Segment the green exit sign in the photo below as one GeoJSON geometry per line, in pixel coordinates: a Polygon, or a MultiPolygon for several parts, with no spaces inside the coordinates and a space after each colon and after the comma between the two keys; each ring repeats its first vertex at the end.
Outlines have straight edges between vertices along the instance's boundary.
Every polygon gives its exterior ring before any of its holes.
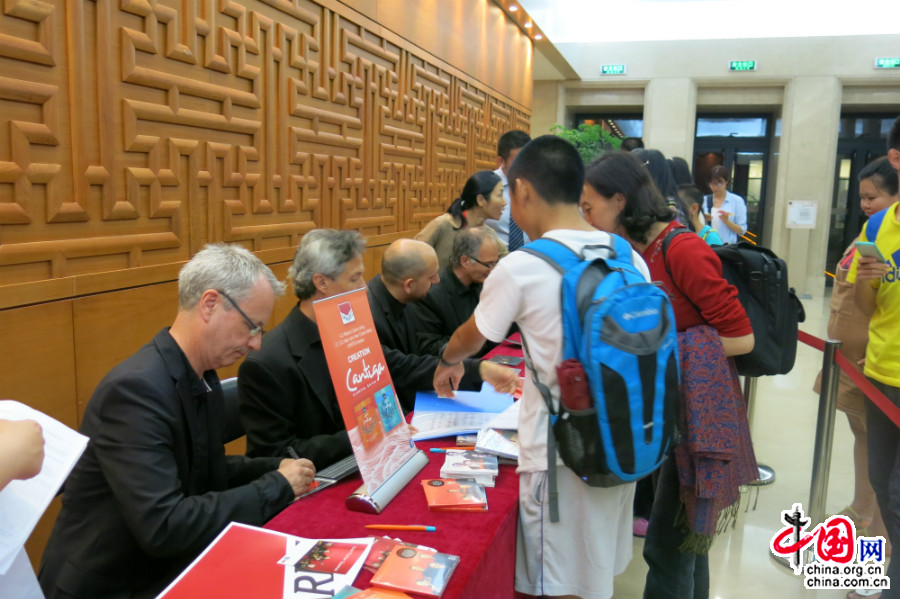
{"type": "Polygon", "coordinates": [[[614,65],[601,65],[601,75],[622,75],[626,74],[626,64],[616,64],[614,65]]]}
{"type": "Polygon", "coordinates": [[[892,57],[888,58],[876,58],[875,63],[875,68],[885,69],[889,69],[900,68],[900,57],[892,57]]]}
{"type": "Polygon", "coordinates": [[[753,60],[735,60],[729,62],[729,71],[755,71],[757,68],[757,61],[753,60]]]}

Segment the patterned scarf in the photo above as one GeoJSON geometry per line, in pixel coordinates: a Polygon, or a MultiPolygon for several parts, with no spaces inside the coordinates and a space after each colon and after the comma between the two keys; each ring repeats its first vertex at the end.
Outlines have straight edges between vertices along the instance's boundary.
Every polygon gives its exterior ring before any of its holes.
{"type": "Polygon", "coordinates": [[[683,437],[674,450],[681,488],[680,493],[684,508],[684,519],[690,533],[679,550],[701,554],[708,552],[716,535],[735,524],[740,496],[740,487],[758,479],[758,470],[751,440],[745,405],[733,363],[726,357],[717,330],[707,325],[700,325],[678,334],[682,374],[680,426],[683,437]]]}

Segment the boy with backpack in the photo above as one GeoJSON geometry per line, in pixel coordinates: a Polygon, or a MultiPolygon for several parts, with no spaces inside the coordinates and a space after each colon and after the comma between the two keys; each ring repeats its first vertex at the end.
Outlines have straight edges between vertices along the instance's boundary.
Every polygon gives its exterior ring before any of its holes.
{"type": "MultiPolygon", "coordinates": [[[[548,479],[548,408],[531,375],[525,378],[519,422],[519,453],[520,497],[515,588],[518,592],[539,596],[576,596],[592,599],[612,597],[614,576],[624,571],[632,556],[632,520],[633,482],[607,487],[591,487],[557,458],[555,472],[560,508],[558,522],[552,522],[550,486],[548,479]]],[[[564,346],[560,292],[561,275],[548,262],[527,252],[515,251],[500,261],[485,282],[475,314],[455,332],[444,351],[434,377],[436,392],[451,396],[462,375],[461,359],[477,352],[486,339],[501,342],[512,324],[517,323],[529,350],[529,369],[543,385],[547,386],[558,409],[559,387],[556,368],[563,362],[564,346]]],[[[552,239],[589,258],[611,258],[616,238],[587,224],[579,211],[585,168],[574,146],[556,136],[546,135],[534,140],[521,149],[508,173],[512,216],[531,239],[552,239]]],[[[638,254],[629,248],[627,257],[643,277],[649,280],[648,269],[638,254]]],[[[495,387],[508,386],[509,381],[497,381],[495,387]]]]}

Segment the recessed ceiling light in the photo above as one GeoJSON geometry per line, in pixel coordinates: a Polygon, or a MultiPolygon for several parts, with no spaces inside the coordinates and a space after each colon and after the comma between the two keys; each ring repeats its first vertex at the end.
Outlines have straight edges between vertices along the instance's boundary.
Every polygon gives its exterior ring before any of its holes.
{"type": "Polygon", "coordinates": [[[534,25],[530,21],[525,23],[524,27],[529,29],[534,25]]]}
{"type": "Polygon", "coordinates": [[[510,5],[508,10],[511,12],[515,12],[518,10],[518,6],[514,4],[510,5]]]}
{"type": "Polygon", "coordinates": [[[539,40],[543,39],[543,35],[539,33],[535,35],[535,39],[538,40],[539,40]]]}

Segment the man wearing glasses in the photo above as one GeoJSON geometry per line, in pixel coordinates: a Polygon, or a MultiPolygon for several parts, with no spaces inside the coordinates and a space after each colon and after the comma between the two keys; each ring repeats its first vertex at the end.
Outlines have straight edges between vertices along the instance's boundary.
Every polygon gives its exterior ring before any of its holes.
{"type": "MultiPolygon", "coordinates": [[[[377,334],[402,407],[408,412],[414,408],[416,391],[430,391],[433,387],[433,372],[438,362],[437,355],[426,355],[417,348],[417,335],[422,329],[413,307],[425,297],[434,284],[438,284],[438,259],[434,249],[425,242],[409,239],[399,239],[389,245],[382,258],[382,272],[371,279],[368,284],[368,298],[377,334]]],[[[465,366],[466,373],[460,384],[461,389],[472,390],[478,389],[482,386],[481,370],[498,366],[490,363],[481,363],[477,360],[467,360],[465,366]]],[[[458,234],[466,233],[466,228],[458,234]]],[[[496,242],[492,242],[496,252],[496,242]]]]}
{"type": "MultiPolygon", "coordinates": [[[[482,284],[499,260],[499,251],[495,238],[482,227],[466,228],[456,234],[450,258],[450,263],[440,274],[440,282],[432,286],[425,298],[415,304],[416,315],[419,321],[418,344],[420,353],[440,356],[444,347],[455,330],[473,314],[479,300],[482,284]]],[[[480,357],[497,345],[488,341],[475,356],[480,357]]]]}
{"type": "Polygon", "coordinates": [[[87,406],[80,430],[91,439],[82,457],[66,481],[61,510],[44,554],[39,579],[46,597],[155,596],[185,568],[231,521],[262,525],[307,490],[316,473],[309,460],[225,456],[222,437],[224,401],[216,369],[230,365],[260,344],[263,327],[270,317],[276,297],[284,287],[260,260],[241,247],[219,244],[205,247],[180,270],[178,282],[179,308],[173,324],[104,377],[87,406]]]}

